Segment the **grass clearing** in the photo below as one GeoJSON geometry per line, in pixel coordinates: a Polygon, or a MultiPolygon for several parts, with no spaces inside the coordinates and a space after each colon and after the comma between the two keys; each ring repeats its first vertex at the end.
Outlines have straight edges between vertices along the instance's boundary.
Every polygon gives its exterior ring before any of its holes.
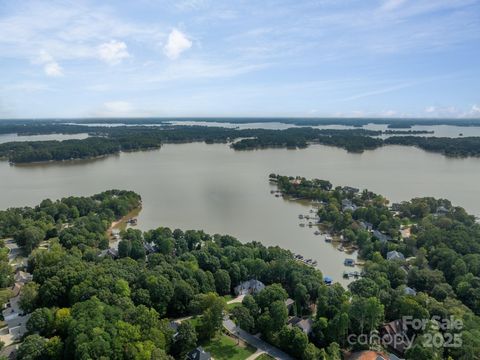
{"type": "Polygon", "coordinates": [[[202,347],[211,354],[214,359],[219,360],[243,360],[247,358],[254,353],[256,349],[248,345],[241,344],[237,346],[237,341],[230,337],[222,333],[213,339],[202,344],[202,347]]]}

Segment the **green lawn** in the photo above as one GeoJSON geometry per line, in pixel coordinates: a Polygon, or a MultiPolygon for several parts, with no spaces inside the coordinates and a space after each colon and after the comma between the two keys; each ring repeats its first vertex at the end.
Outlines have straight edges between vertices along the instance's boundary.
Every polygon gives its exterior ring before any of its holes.
{"type": "Polygon", "coordinates": [[[230,301],[231,300],[235,298],[231,295],[224,295],[223,298],[226,302],[230,301]]]}
{"type": "Polygon", "coordinates": [[[262,354],[255,359],[257,360],[274,360],[274,358],[269,355],[265,353],[263,354],[262,354]]]}
{"type": "Polygon", "coordinates": [[[205,350],[211,353],[212,357],[218,360],[243,360],[247,358],[257,350],[254,348],[249,346],[245,347],[237,346],[237,342],[231,338],[226,335],[222,334],[207,342],[202,345],[205,350]]]}
{"type": "Polygon", "coordinates": [[[230,303],[232,304],[227,304],[226,309],[229,311],[233,310],[234,308],[242,305],[242,303],[230,303]]]}

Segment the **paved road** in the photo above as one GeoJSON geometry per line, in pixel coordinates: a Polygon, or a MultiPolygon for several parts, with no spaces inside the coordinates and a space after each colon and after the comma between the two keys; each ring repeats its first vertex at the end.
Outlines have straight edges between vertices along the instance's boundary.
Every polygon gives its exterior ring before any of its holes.
{"type": "Polygon", "coordinates": [[[254,336],[236,326],[234,322],[230,318],[225,318],[223,322],[223,326],[232,334],[238,337],[249,344],[258,349],[277,359],[282,360],[293,360],[293,358],[277,348],[254,336]]]}

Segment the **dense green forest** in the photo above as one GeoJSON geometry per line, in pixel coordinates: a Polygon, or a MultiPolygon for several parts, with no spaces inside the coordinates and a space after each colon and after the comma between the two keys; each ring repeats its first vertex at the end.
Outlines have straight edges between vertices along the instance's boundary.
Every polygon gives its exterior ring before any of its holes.
{"type": "Polygon", "coordinates": [[[163,123],[152,126],[140,125],[135,122],[129,126],[117,126],[107,127],[103,126],[69,125],[53,122],[32,122],[28,124],[6,122],[0,125],[0,133],[8,133],[15,132],[19,134],[88,133],[91,137],[81,140],[12,142],[0,144],[0,158],[8,159],[12,163],[24,163],[46,161],[57,161],[75,159],[84,159],[113,154],[123,151],[135,151],[160,148],[163,143],[183,143],[201,141],[208,144],[232,142],[231,147],[235,150],[248,150],[277,147],[294,149],[307,147],[310,143],[316,143],[343,148],[350,152],[361,152],[392,144],[418,147],[428,151],[438,152],[448,156],[480,156],[480,137],[452,138],[443,138],[412,136],[427,133],[427,131],[395,130],[377,131],[361,129],[338,130],[303,127],[290,128],[283,130],[257,129],[234,129],[218,127],[194,126],[173,126],[163,123]],[[385,139],[378,138],[381,134],[392,135],[406,135],[404,136],[392,136],[385,139]]]}
{"type": "MultiPolygon", "coordinates": [[[[266,247],[257,242],[243,244],[229,235],[209,235],[202,231],[159,228],[144,232],[130,228],[122,232],[117,256],[105,255],[109,242],[106,231],[112,221],[124,215],[141,204],[140,196],[132,192],[113,190],[89,197],[71,197],[56,201],[46,200],[34,208],[13,208],[0,212],[0,238],[13,237],[29,257],[27,270],[33,274],[33,280],[22,289],[21,306],[24,311],[32,314],[27,324],[28,331],[17,353],[23,359],[181,359],[194,347],[216,336],[221,331],[225,310],[245,330],[253,333],[260,332],[264,340],[301,359],[341,359],[340,349],[352,349],[347,336],[377,330],[385,323],[406,316],[424,319],[453,317],[462,320],[462,347],[429,347],[423,342],[428,335],[443,334],[432,319],[426,329],[416,331],[415,343],[406,353],[406,359],[475,359],[480,352],[480,226],[461,208],[452,206],[450,201],[421,198],[390,207],[386,198],[368,191],[358,192],[354,189],[335,187],[328,181],[270,175],[270,177],[286,195],[315,200],[319,206],[318,215],[325,226],[344,237],[346,244],[358,246],[362,257],[366,260],[363,277],[351,283],[347,291],[338,284],[325,286],[321,272],[296,260],[291,252],[277,247],[266,247]],[[235,286],[250,278],[262,281],[267,287],[256,294],[245,296],[241,304],[232,308],[226,306],[224,297],[232,294],[235,286]],[[299,329],[288,325],[289,314],[312,319],[312,331],[308,336],[299,329]],[[360,222],[370,222],[374,228],[391,237],[391,241],[383,242],[361,226],[360,222]],[[385,254],[393,249],[405,255],[405,260],[388,261],[385,254]],[[169,325],[170,319],[194,315],[174,330],[169,325]],[[347,199],[357,206],[355,210],[342,210],[342,201],[347,199]],[[402,237],[401,231],[406,225],[412,231],[408,238],[402,237]],[[285,302],[288,297],[294,300],[294,308],[289,310],[285,302]],[[415,294],[405,292],[406,286],[415,289],[415,294]],[[46,241],[49,246],[39,248],[46,241]]],[[[10,286],[12,273],[7,264],[1,268],[0,279],[3,285],[10,286]]],[[[365,348],[354,344],[353,351],[365,348]]]]}

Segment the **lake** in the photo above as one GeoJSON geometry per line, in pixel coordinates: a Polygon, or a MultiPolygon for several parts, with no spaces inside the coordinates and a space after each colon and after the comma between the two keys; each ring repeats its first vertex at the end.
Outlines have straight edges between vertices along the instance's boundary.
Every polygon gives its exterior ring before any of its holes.
{"type": "Polygon", "coordinates": [[[480,215],[480,197],[478,191],[480,176],[480,158],[453,159],[411,147],[388,146],[358,154],[352,154],[338,148],[317,145],[301,150],[271,149],[254,151],[235,152],[224,144],[208,145],[201,143],[169,144],[156,151],[125,153],[96,160],[12,166],[5,161],[0,162],[0,208],[38,204],[44,198],[54,199],[72,195],[89,195],[113,188],[137,191],[143,197],[143,208],[139,216],[139,228],[144,230],[161,226],[184,229],[202,229],[210,233],[230,234],[245,242],[255,240],[268,245],[278,245],[318,261],[318,267],[327,275],[340,282],[344,270],[343,261],[348,256],[312,233],[317,229],[299,226],[298,214],[308,214],[309,206],[275,197],[269,192],[274,188],[268,181],[268,173],[314,177],[329,180],[335,185],[348,185],[368,189],[386,196],[396,202],[419,196],[431,196],[450,199],[455,205],[464,206],[471,214],[480,215]]]}
{"type": "Polygon", "coordinates": [[[20,135],[12,133],[8,134],[0,134],[0,143],[14,142],[37,141],[47,141],[56,140],[60,141],[74,139],[84,139],[90,136],[86,133],[72,134],[53,134],[31,135],[20,135]]]}

